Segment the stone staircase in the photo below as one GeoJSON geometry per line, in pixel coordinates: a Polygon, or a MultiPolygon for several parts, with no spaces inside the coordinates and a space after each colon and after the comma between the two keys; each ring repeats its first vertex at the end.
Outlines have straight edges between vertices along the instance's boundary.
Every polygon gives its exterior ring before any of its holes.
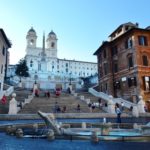
{"type": "Polygon", "coordinates": [[[78,97],[82,96],[83,95],[85,99],[90,99],[91,104],[93,101],[93,103],[97,103],[99,98],[96,97],[91,94],[92,93],[86,92],[81,92],[83,93],[78,93],[78,97]]]}
{"type": "MultiPolygon", "coordinates": [[[[50,98],[46,97],[44,97],[44,94],[40,94],[40,96],[38,97],[34,97],[31,103],[25,105],[22,110],[19,111],[20,114],[33,113],[37,113],[39,110],[48,113],[54,113],[54,111],[55,103],[57,102],[61,109],[62,108],[64,107],[62,106],[66,106],[66,113],[79,113],[79,111],[77,109],[77,105],[80,104],[80,108],[81,108],[80,112],[82,113],[86,113],[90,112],[90,110],[87,104],[79,99],[77,96],[77,98],[70,94],[66,93],[60,93],[62,94],[58,97],[56,97],[54,93],[51,93],[51,94],[50,98]]],[[[97,108],[93,111],[96,112],[104,112],[98,108],[97,108]]]]}
{"type": "MultiPolygon", "coordinates": [[[[17,101],[19,105],[21,103],[24,102],[25,98],[29,97],[27,96],[31,94],[32,93],[28,90],[26,90],[19,88],[15,89],[14,89],[13,93],[16,93],[16,98],[15,98],[17,101]]],[[[9,108],[9,103],[11,99],[11,95],[5,97],[7,98],[6,104],[2,104],[0,100],[0,114],[8,114],[9,108]]]]}

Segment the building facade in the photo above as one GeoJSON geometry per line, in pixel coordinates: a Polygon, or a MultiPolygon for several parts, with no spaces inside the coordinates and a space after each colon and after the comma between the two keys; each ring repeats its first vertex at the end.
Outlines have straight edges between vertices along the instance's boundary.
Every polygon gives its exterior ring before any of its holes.
{"type": "Polygon", "coordinates": [[[8,54],[8,48],[12,47],[11,46],[11,44],[8,39],[3,29],[0,29],[0,98],[3,92],[3,88],[4,80],[5,77],[8,64],[8,59],[9,61],[8,56],[9,52],[8,54]]]}
{"type": "Polygon", "coordinates": [[[150,27],[144,28],[139,28],[138,23],[134,24],[130,22],[121,25],[109,36],[109,40],[104,42],[100,46],[96,51],[94,54],[97,55],[98,65],[99,86],[99,90],[112,95],[115,97],[121,97],[125,99],[129,100],[133,102],[137,102],[139,95],[143,96],[144,100],[148,102],[150,99],[150,27]]]}
{"type": "Polygon", "coordinates": [[[27,32],[26,41],[27,39],[26,53],[25,60],[26,58],[27,65],[29,69],[30,78],[37,81],[40,83],[40,87],[43,88],[54,88],[58,85],[60,85],[60,83],[63,88],[66,88],[70,82],[76,86],[76,82],[77,84],[80,77],[85,77],[95,75],[97,72],[97,63],[91,62],[78,61],[74,60],[60,59],[57,56],[57,51],[58,53],[57,46],[57,39],[58,41],[56,34],[52,31],[49,33],[45,43],[45,35],[43,35],[43,42],[41,47],[37,47],[37,36],[36,31],[32,28],[27,32]],[[63,86],[65,82],[66,86],[63,86]],[[46,42],[46,47],[45,45],[46,42]]]}

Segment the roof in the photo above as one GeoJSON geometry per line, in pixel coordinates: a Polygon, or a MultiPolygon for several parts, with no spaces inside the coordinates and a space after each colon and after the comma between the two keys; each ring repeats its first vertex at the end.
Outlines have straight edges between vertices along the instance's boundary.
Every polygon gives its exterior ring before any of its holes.
{"type": "Polygon", "coordinates": [[[11,44],[6,35],[3,29],[0,29],[0,31],[2,34],[6,43],[7,43],[8,47],[10,48],[12,44],[11,44]]]}
{"type": "Polygon", "coordinates": [[[77,62],[84,63],[97,64],[97,62],[93,62],[83,61],[73,60],[67,59],[63,58],[65,59],[56,59],[62,61],[77,62]]]}
{"type": "Polygon", "coordinates": [[[32,26],[31,29],[27,32],[35,32],[35,31],[32,26]]]}
{"type": "Polygon", "coordinates": [[[127,25],[136,27],[136,24],[131,23],[133,22],[129,22],[127,23],[121,24],[117,29],[112,32],[109,36],[110,37],[118,30],[124,26],[127,25]]]}
{"type": "Polygon", "coordinates": [[[50,31],[49,35],[56,35],[53,31],[52,29],[51,32],[50,31]]]}
{"type": "Polygon", "coordinates": [[[150,32],[150,30],[149,29],[137,28],[132,28],[128,30],[128,31],[116,38],[112,41],[106,41],[101,44],[103,45],[100,45],[100,46],[95,52],[93,55],[97,55],[103,47],[107,45],[112,44],[118,40],[119,39],[127,35],[128,34],[129,34],[134,31],[138,30],[139,31],[143,31],[150,32]]]}
{"type": "Polygon", "coordinates": [[[93,55],[97,55],[102,47],[103,47],[109,44],[111,42],[105,41],[101,44],[103,45],[99,45],[101,46],[95,51],[93,55]]]}

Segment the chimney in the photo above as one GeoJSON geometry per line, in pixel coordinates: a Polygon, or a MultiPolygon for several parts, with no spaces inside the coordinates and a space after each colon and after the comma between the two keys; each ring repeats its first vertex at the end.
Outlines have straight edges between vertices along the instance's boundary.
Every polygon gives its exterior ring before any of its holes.
{"type": "Polygon", "coordinates": [[[139,23],[136,22],[135,26],[136,24],[136,27],[139,27],[139,23]]]}

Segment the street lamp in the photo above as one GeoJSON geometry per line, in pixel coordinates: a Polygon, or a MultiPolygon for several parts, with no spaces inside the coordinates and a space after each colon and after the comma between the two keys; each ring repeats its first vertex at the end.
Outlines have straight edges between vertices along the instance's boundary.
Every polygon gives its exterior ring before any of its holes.
{"type": "Polygon", "coordinates": [[[71,72],[69,73],[70,77],[70,83],[69,83],[71,86],[71,72]]]}

